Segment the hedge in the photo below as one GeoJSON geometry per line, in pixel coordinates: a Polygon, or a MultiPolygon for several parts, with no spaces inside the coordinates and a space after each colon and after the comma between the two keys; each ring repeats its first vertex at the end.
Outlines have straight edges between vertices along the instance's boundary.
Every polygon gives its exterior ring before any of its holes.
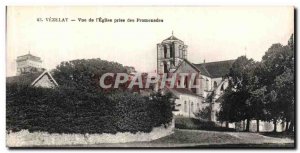
{"type": "Polygon", "coordinates": [[[6,117],[7,125],[7,131],[11,131],[15,132],[23,129],[27,129],[31,132],[36,131],[45,131],[51,133],[105,133],[128,132],[135,133],[139,131],[146,132],[150,132],[152,128],[170,123],[172,119],[172,109],[167,96],[156,94],[149,97],[143,97],[137,94],[125,92],[121,92],[108,95],[98,92],[85,92],[77,90],[64,88],[52,89],[36,88],[26,87],[22,88],[15,86],[7,86],[7,113],[6,117]]]}
{"type": "Polygon", "coordinates": [[[219,125],[212,121],[209,121],[195,118],[177,117],[176,116],[175,123],[175,128],[182,129],[188,129],[199,130],[216,131],[235,131],[235,129],[230,128],[226,128],[219,125]]]}

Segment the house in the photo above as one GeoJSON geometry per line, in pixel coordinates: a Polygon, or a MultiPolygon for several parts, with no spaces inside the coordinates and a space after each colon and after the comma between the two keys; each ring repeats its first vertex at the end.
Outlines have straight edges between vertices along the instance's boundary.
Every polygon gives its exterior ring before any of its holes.
{"type": "Polygon", "coordinates": [[[52,76],[48,71],[43,71],[45,72],[38,72],[22,74],[17,76],[7,77],[6,80],[7,85],[14,84],[16,84],[22,86],[43,87],[41,88],[54,88],[58,86],[57,82],[55,80],[52,76]]]}

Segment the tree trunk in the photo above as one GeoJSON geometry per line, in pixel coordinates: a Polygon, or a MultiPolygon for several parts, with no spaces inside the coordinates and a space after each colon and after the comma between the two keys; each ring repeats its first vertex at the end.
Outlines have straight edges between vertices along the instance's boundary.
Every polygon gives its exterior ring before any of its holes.
{"type": "Polygon", "coordinates": [[[226,124],[226,128],[229,128],[229,122],[227,120],[226,124]]]}
{"type": "Polygon", "coordinates": [[[257,126],[257,132],[259,132],[259,119],[256,120],[257,126]]]}
{"type": "Polygon", "coordinates": [[[274,131],[272,132],[277,132],[277,120],[275,118],[273,121],[274,127],[274,131]]]}
{"type": "Polygon", "coordinates": [[[295,121],[291,120],[288,131],[291,132],[293,131],[294,126],[294,122],[295,121]]]}
{"type": "Polygon", "coordinates": [[[286,121],[285,131],[288,131],[289,127],[289,121],[286,121]]]}
{"type": "Polygon", "coordinates": [[[246,130],[248,133],[250,130],[250,119],[247,119],[246,130]]]}

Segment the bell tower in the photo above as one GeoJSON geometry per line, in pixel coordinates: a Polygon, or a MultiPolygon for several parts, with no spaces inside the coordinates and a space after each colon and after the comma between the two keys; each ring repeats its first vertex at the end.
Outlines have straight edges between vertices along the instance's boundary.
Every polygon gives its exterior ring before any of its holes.
{"type": "Polygon", "coordinates": [[[172,72],[179,64],[182,60],[187,58],[187,45],[185,45],[183,41],[175,37],[172,31],[172,35],[166,39],[161,42],[162,43],[157,44],[157,73],[159,74],[172,72]]]}

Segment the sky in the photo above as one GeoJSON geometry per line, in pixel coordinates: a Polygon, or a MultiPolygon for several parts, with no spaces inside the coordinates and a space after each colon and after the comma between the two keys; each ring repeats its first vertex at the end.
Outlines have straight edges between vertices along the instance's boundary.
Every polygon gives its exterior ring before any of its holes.
{"type": "Polygon", "coordinates": [[[257,7],[237,7],[178,7],[147,7],[137,6],[133,7],[85,6],[72,6],[67,7],[59,6],[23,6],[13,7],[9,6],[7,12],[7,31],[6,72],[6,76],[11,76],[16,75],[16,58],[29,52],[34,55],[42,58],[44,67],[49,70],[55,68],[60,62],[78,59],[100,58],[106,60],[117,62],[127,66],[133,66],[140,72],[154,72],[156,68],[156,60],[157,54],[156,45],[171,35],[173,30],[174,36],[182,40],[188,47],[188,60],[194,63],[210,62],[217,61],[235,59],[240,56],[244,55],[259,62],[264,54],[272,44],[279,43],[286,45],[289,38],[294,31],[294,8],[289,6],[257,7]],[[142,23],[138,22],[130,23],[110,23],[88,22],[46,22],[44,18],[67,18],[71,19],[86,18],[105,18],[116,19],[121,18],[126,20],[129,18],[154,19],[158,18],[163,20],[163,22],[153,23],[142,23]],[[36,18],[42,18],[44,22],[38,22],[36,18]]]}

